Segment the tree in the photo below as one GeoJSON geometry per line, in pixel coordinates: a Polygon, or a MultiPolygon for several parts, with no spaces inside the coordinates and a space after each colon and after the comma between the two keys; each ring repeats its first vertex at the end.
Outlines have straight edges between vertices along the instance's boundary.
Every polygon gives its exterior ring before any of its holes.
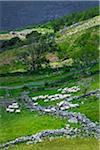
{"type": "Polygon", "coordinates": [[[19,37],[15,37],[9,40],[0,41],[0,46],[1,50],[4,49],[5,49],[8,48],[6,49],[11,48],[15,46],[21,46],[23,43],[20,39],[19,37]]]}
{"type": "MultiPolygon", "coordinates": [[[[27,66],[27,70],[34,71],[36,71],[42,68],[43,65],[45,65],[45,67],[49,67],[49,60],[47,60],[45,56],[46,52],[50,52],[54,51],[53,52],[57,50],[57,46],[55,41],[54,38],[54,34],[50,34],[46,33],[48,34],[43,34],[42,36],[42,34],[36,38],[32,37],[32,34],[31,37],[31,41],[32,39],[34,40],[30,42],[32,43],[28,46],[28,50],[23,52],[22,53],[19,59],[22,60],[23,63],[27,66]]],[[[36,32],[35,35],[38,35],[36,32]]]]}
{"type": "Polygon", "coordinates": [[[38,31],[35,31],[31,32],[31,33],[26,35],[26,39],[29,45],[29,43],[34,43],[38,41],[39,41],[41,34],[41,33],[36,32],[38,31]]]}
{"type": "Polygon", "coordinates": [[[42,44],[40,43],[34,43],[29,46],[27,51],[21,53],[20,57],[19,55],[20,58],[18,59],[22,60],[22,62],[26,65],[27,69],[27,70],[32,71],[36,71],[42,68],[42,65],[43,63],[47,65],[47,63],[49,63],[46,59],[44,53],[45,49],[44,49],[42,44]]]}

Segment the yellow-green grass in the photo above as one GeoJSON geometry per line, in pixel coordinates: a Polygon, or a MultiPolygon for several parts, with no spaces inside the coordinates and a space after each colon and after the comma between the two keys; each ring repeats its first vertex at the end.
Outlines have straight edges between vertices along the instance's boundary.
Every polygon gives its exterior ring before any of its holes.
{"type": "Polygon", "coordinates": [[[54,139],[50,141],[51,140],[46,140],[41,143],[26,145],[28,144],[21,144],[13,146],[12,146],[7,150],[52,150],[50,149],[55,150],[99,150],[99,141],[96,139],[89,138],[85,139],[78,138],[72,139],[61,138],[57,138],[55,139],[54,139]]]}
{"type": "Polygon", "coordinates": [[[71,28],[66,30],[66,32],[65,30],[62,36],[61,31],[60,32],[58,31],[59,32],[55,34],[59,35],[57,41],[58,42],[62,42],[66,40],[71,38],[71,36],[74,41],[74,38],[72,37],[77,37],[75,36],[80,34],[80,36],[82,32],[83,33],[87,30],[92,29],[90,28],[95,28],[95,27],[100,25],[99,20],[100,20],[100,16],[97,16],[93,18],[92,19],[81,22],[79,23],[83,23],[81,25],[74,27],[71,28]],[[87,26],[87,27],[84,26],[88,25],[87,26]]]}
{"type": "Polygon", "coordinates": [[[18,137],[21,136],[29,135],[34,134],[43,130],[50,129],[58,129],[64,127],[67,120],[66,119],[56,118],[52,116],[46,115],[41,115],[37,113],[28,111],[29,110],[24,110],[19,114],[11,113],[11,114],[6,112],[5,110],[1,110],[0,119],[0,141],[1,143],[9,141],[18,137]]]}

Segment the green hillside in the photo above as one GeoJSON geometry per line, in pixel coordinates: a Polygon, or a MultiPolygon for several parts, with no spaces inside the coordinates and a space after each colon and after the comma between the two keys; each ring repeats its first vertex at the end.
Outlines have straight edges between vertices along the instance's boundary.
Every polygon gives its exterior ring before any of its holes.
{"type": "MultiPolygon", "coordinates": [[[[54,35],[52,32],[49,36],[49,34],[43,35],[40,34],[41,38],[44,38],[44,41],[39,41],[42,42],[48,42],[48,43],[47,48],[44,50],[42,58],[46,59],[48,61],[49,59],[49,65],[54,66],[63,67],[64,65],[68,65],[67,63],[68,59],[72,59],[72,63],[74,61],[75,57],[75,55],[84,55],[81,53],[85,53],[85,54],[89,53],[89,51],[94,54],[94,50],[95,52],[95,54],[93,59],[96,60],[98,55],[98,49],[99,39],[99,35],[97,34],[99,29],[99,23],[100,17],[98,16],[93,18],[92,19],[81,22],[79,22],[77,26],[75,25],[69,27],[61,30],[54,35]],[[50,56],[54,57],[53,61],[50,60],[50,56]],[[53,36],[53,40],[51,42],[50,36],[53,36]],[[49,44],[50,46],[49,48],[48,46],[49,44]],[[48,38],[48,41],[47,40],[46,38],[48,38]],[[55,39],[55,44],[54,42],[55,39]],[[56,45],[56,49],[55,47],[56,45]]],[[[25,55],[29,53],[28,52],[33,47],[34,43],[31,41],[36,42],[34,41],[38,39],[30,39],[34,37],[34,36],[38,36],[38,32],[36,35],[33,31],[32,36],[28,36],[27,40],[24,41],[25,45],[19,47],[18,45],[13,48],[12,46],[11,50],[7,50],[7,48],[0,53],[0,73],[16,72],[20,72],[27,71],[28,67],[26,62],[24,60],[22,61],[19,59],[24,59],[25,55]]],[[[45,61],[42,63],[45,64],[45,61]]],[[[92,58],[91,56],[90,60],[92,58]]]]}
{"type": "Polygon", "coordinates": [[[22,150],[48,150],[52,148],[54,150],[66,150],[66,146],[70,150],[74,150],[75,148],[78,150],[98,150],[99,145],[98,138],[98,128],[100,119],[99,108],[99,34],[100,17],[99,15],[98,8],[94,8],[83,12],[71,14],[70,16],[66,16],[43,24],[17,31],[12,36],[12,33],[0,33],[0,104],[0,143],[6,143],[6,145],[0,145],[2,149],[4,147],[9,149],[22,150]],[[56,132],[61,129],[64,133],[65,129],[69,133],[53,134],[47,135],[48,130],[56,132]],[[9,106],[11,107],[15,102],[18,104],[17,113],[15,109],[13,112],[8,111],[9,106]],[[43,136],[43,141],[38,138],[38,134],[41,135],[41,132],[45,132],[43,136]],[[65,102],[64,106],[62,106],[61,102],[65,102]],[[75,120],[71,122],[71,117],[75,119],[75,120]],[[38,141],[34,141],[36,137],[38,141]],[[21,138],[18,142],[18,139],[19,137],[21,138]],[[31,136],[32,139],[28,140],[31,136]],[[27,141],[24,141],[26,137],[27,141]]]}

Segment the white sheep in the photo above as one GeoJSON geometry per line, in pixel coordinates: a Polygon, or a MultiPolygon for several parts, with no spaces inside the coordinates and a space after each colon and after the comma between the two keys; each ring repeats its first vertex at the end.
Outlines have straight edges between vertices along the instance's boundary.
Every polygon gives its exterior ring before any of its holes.
{"type": "Polygon", "coordinates": [[[50,100],[46,99],[45,98],[44,102],[48,102],[50,100]]]}
{"type": "Polygon", "coordinates": [[[20,113],[22,111],[20,109],[16,109],[15,113],[20,113]]]}
{"type": "Polygon", "coordinates": [[[62,102],[58,103],[59,108],[64,102],[65,101],[60,101],[62,102]]]}
{"type": "Polygon", "coordinates": [[[51,111],[55,111],[57,110],[53,107],[52,106],[51,111]]]}
{"type": "Polygon", "coordinates": [[[12,112],[10,113],[14,112],[14,109],[9,109],[9,112],[12,112]]]}
{"type": "Polygon", "coordinates": [[[19,104],[15,102],[11,104],[13,105],[14,106],[18,105],[19,104]]]}
{"type": "Polygon", "coordinates": [[[18,107],[20,106],[16,105],[12,107],[15,109],[20,108],[18,107]]]}
{"type": "Polygon", "coordinates": [[[38,102],[32,104],[35,106],[38,105],[38,102]]]}
{"type": "Polygon", "coordinates": [[[45,109],[45,112],[51,112],[51,109],[45,109]]]}
{"type": "Polygon", "coordinates": [[[6,111],[9,112],[9,108],[6,108],[6,111]]]}
{"type": "Polygon", "coordinates": [[[61,110],[65,110],[64,107],[60,107],[61,110]]]}
{"type": "Polygon", "coordinates": [[[36,101],[38,98],[39,97],[32,97],[32,100],[36,101]]]}
{"type": "Polygon", "coordinates": [[[9,105],[8,108],[13,108],[13,105],[9,105]]]}
{"type": "Polygon", "coordinates": [[[63,89],[61,88],[57,90],[59,92],[63,89]]]}
{"type": "Polygon", "coordinates": [[[51,101],[55,101],[55,98],[52,98],[51,101]]]}

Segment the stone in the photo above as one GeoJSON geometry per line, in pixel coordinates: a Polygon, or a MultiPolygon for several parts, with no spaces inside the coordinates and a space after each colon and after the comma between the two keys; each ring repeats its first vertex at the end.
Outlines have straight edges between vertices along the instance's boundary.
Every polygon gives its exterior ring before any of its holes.
{"type": "Polygon", "coordinates": [[[26,145],[33,144],[33,141],[29,141],[25,143],[28,144],[26,145]]]}
{"type": "Polygon", "coordinates": [[[71,123],[78,123],[78,121],[75,117],[71,117],[72,118],[68,119],[68,122],[71,123]]]}

